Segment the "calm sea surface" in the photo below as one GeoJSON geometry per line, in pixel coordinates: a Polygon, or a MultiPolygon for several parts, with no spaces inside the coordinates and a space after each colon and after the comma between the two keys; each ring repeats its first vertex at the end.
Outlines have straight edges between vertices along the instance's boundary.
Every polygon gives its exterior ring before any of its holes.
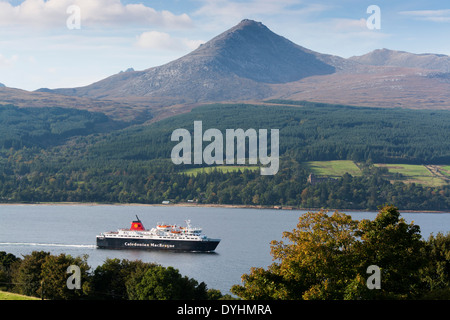
{"type": "MultiPolygon", "coordinates": [[[[299,217],[306,211],[283,210],[193,207],[148,206],[82,205],[0,205],[0,251],[5,251],[20,257],[35,251],[46,251],[56,255],[62,253],[74,256],[89,255],[88,262],[92,269],[102,264],[108,258],[140,260],[177,268],[181,274],[206,283],[209,288],[219,289],[223,293],[228,293],[232,285],[241,283],[241,275],[249,272],[251,267],[266,267],[271,264],[270,240],[281,240],[283,231],[290,231],[295,228],[299,217]],[[178,253],[154,251],[96,249],[95,238],[100,232],[115,230],[119,228],[128,228],[137,214],[146,228],[150,228],[161,222],[183,225],[188,218],[193,226],[202,227],[205,234],[210,237],[222,239],[215,253],[178,253]]],[[[421,234],[425,239],[432,233],[450,232],[450,213],[401,213],[407,222],[413,222],[421,227],[421,234]]],[[[376,212],[345,212],[355,219],[374,219],[376,212]]]]}

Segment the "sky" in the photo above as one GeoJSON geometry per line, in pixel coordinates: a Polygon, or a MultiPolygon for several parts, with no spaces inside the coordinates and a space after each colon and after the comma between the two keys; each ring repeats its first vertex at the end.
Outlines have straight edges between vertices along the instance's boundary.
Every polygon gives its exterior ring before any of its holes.
{"type": "Polygon", "coordinates": [[[0,0],[0,82],[7,86],[31,91],[41,88],[67,88],[87,85],[129,68],[140,70],[161,65],[183,56],[217,35],[239,23],[243,19],[251,19],[261,22],[274,32],[287,38],[297,44],[321,53],[337,55],[345,58],[383,48],[420,53],[436,53],[450,55],[450,2],[431,0],[426,1],[406,0],[335,0],[310,1],[300,0],[170,0],[151,1],[123,0],[0,0]]]}

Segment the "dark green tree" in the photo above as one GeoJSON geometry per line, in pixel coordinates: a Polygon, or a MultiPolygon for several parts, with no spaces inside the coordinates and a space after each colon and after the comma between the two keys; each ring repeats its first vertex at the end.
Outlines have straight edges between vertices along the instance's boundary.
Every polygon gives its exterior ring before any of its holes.
{"type": "Polygon", "coordinates": [[[45,299],[58,300],[72,300],[86,298],[89,296],[90,285],[88,272],[90,268],[87,263],[87,256],[79,257],[74,257],[64,254],[57,255],[59,256],[50,255],[46,257],[41,269],[41,282],[40,293],[45,299]],[[70,289],[67,282],[72,273],[68,272],[69,266],[77,266],[80,270],[80,289],[70,289]]]}
{"type": "Polygon", "coordinates": [[[208,298],[206,285],[203,281],[199,284],[196,280],[181,275],[178,270],[172,267],[154,266],[152,268],[133,274],[132,278],[127,281],[127,290],[130,300],[205,300],[208,298]]]}
{"type": "Polygon", "coordinates": [[[12,280],[15,285],[13,290],[14,292],[30,296],[41,297],[42,266],[47,258],[50,254],[49,252],[39,251],[33,251],[30,255],[25,255],[23,259],[17,264],[12,272],[12,280]]]}
{"type": "Polygon", "coordinates": [[[436,235],[431,235],[426,243],[426,249],[427,264],[422,270],[421,276],[426,287],[429,291],[422,297],[425,299],[441,299],[450,300],[450,233],[445,234],[439,233],[436,235]]]}
{"type": "Polygon", "coordinates": [[[7,253],[3,251],[0,251],[0,289],[6,290],[10,290],[13,286],[12,281],[12,273],[13,265],[20,262],[20,258],[17,257],[10,253],[7,253]]]}
{"type": "Polygon", "coordinates": [[[147,263],[138,260],[134,261],[123,259],[107,259],[104,263],[96,268],[92,276],[92,297],[104,300],[125,300],[129,299],[126,284],[133,276],[136,273],[140,274],[146,270],[155,266],[155,264],[147,263]]]}
{"type": "Polygon", "coordinates": [[[421,240],[420,227],[412,223],[408,224],[400,215],[398,208],[388,205],[380,209],[379,213],[373,221],[365,219],[360,222],[358,235],[360,236],[362,241],[356,243],[360,261],[360,274],[364,274],[367,269],[370,265],[377,265],[381,270],[382,285],[380,290],[370,291],[372,299],[375,292],[376,297],[394,299],[409,299],[418,297],[422,294],[420,271],[425,265],[426,259],[423,253],[426,244],[421,240]]]}

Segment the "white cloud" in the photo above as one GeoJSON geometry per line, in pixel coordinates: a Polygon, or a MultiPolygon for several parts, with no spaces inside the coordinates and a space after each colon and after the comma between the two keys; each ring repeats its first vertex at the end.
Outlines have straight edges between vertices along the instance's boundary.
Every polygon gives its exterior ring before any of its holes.
{"type": "Polygon", "coordinates": [[[14,65],[17,61],[18,60],[18,56],[16,55],[14,55],[10,58],[8,58],[0,54],[0,67],[10,67],[14,66],[14,65]]]}
{"type": "Polygon", "coordinates": [[[281,16],[285,19],[288,17],[295,17],[298,19],[305,16],[312,15],[328,10],[331,6],[320,4],[306,4],[301,0],[251,0],[243,2],[241,1],[219,0],[200,0],[202,6],[192,14],[197,17],[206,17],[210,20],[220,24],[234,22],[236,23],[245,18],[256,19],[267,19],[276,16],[281,16]]]}
{"type": "Polygon", "coordinates": [[[362,18],[358,20],[354,19],[332,19],[331,22],[334,26],[333,30],[339,31],[340,32],[344,31],[349,32],[362,31],[366,31],[368,30],[367,26],[366,19],[362,18]]]}
{"type": "Polygon", "coordinates": [[[154,31],[149,31],[143,33],[137,37],[136,45],[139,47],[144,48],[159,50],[187,50],[185,49],[194,50],[202,43],[205,41],[197,40],[191,40],[183,38],[173,38],[170,34],[162,32],[154,31]]]}
{"type": "Polygon", "coordinates": [[[158,11],[143,4],[122,4],[120,0],[25,0],[20,4],[15,6],[5,1],[0,1],[0,26],[6,26],[15,27],[19,26],[26,27],[39,27],[43,28],[66,27],[66,22],[70,15],[66,11],[69,6],[74,5],[80,7],[81,19],[81,26],[94,27],[133,25],[146,26],[154,26],[174,28],[183,28],[192,26],[192,22],[190,18],[187,14],[176,15],[168,11],[158,11]]]}
{"type": "Polygon", "coordinates": [[[222,15],[232,17],[245,17],[251,14],[257,15],[262,14],[272,14],[282,13],[287,11],[286,7],[300,4],[302,1],[294,0],[253,0],[244,2],[240,2],[225,0],[203,0],[203,4],[196,12],[197,15],[214,16],[222,15]]]}
{"type": "Polygon", "coordinates": [[[436,22],[450,22],[450,9],[444,9],[440,10],[422,10],[408,11],[404,11],[400,12],[400,14],[413,17],[414,18],[421,20],[436,22]]]}

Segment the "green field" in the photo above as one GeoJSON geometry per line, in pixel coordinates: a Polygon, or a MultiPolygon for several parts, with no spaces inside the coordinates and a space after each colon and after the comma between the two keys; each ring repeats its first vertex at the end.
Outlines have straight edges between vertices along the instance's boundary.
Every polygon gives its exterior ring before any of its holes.
{"type": "Polygon", "coordinates": [[[392,164],[376,164],[376,166],[389,168],[388,169],[390,173],[398,173],[403,175],[403,178],[399,180],[408,183],[414,183],[423,185],[428,186],[440,186],[448,183],[439,175],[433,173],[423,165],[392,164]]]}
{"type": "Polygon", "coordinates": [[[450,166],[442,166],[441,168],[441,172],[445,175],[450,177],[450,166]]]}
{"type": "MultiPolygon", "coordinates": [[[[445,185],[450,183],[450,166],[443,165],[439,166],[411,165],[407,164],[375,164],[375,166],[388,168],[389,175],[385,177],[392,182],[399,181],[406,183],[414,183],[426,186],[435,187],[445,185]],[[393,176],[397,173],[402,176],[393,176]]],[[[350,160],[337,160],[335,161],[312,161],[304,162],[303,165],[312,173],[318,176],[323,176],[335,178],[342,177],[346,172],[353,176],[359,176],[362,174],[361,170],[355,162],[350,160]]],[[[224,172],[235,172],[239,170],[258,170],[259,166],[216,166],[188,169],[182,172],[194,176],[201,172],[209,173],[214,170],[218,170],[224,172]]]]}
{"type": "Polygon", "coordinates": [[[26,296],[12,293],[8,292],[0,291],[0,300],[40,300],[39,298],[26,296]]]}
{"type": "Polygon", "coordinates": [[[406,176],[413,177],[432,177],[432,175],[429,170],[427,170],[425,166],[421,165],[417,165],[397,164],[375,164],[376,166],[388,168],[389,172],[402,174],[406,176]]]}
{"type": "Polygon", "coordinates": [[[361,175],[361,171],[357,165],[353,161],[347,160],[340,160],[338,161],[310,161],[304,163],[308,169],[310,169],[313,174],[320,176],[326,176],[335,178],[340,177],[347,173],[351,174],[352,176],[356,176],[361,175]]]}
{"type": "Polygon", "coordinates": [[[216,170],[224,172],[235,172],[239,170],[241,171],[248,170],[253,170],[251,171],[259,170],[259,166],[228,166],[225,165],[221,166],[215,166],[198,168],[188,169],[183,171],[183,173],[187,173],[186,174],[195,176],[199,173],[209,173],[213,171],[214,170],[216,170]]]}
{"type": "MultiPolygon", "coordinates": [[[[443,165],[439,166],[411,165],[407,164],[375,164],[375,166],[388,168],[389,176],[386,177],[392,182],[399,181],[406,183],[414,183],[434,187],[449,184],[450,170],[450,166],[443,165]],[[394,177],[395,172],[402,175],[399,177],[394,177]]],[[[323,176],[336,178],[348,173],[354,176],[358,176],[362,174],[360,169],[353,161],[347,160],[343,160],[341,161],[311,161],[302,163],[310,170],[310,172],[318,176],[323,176]]]]}

